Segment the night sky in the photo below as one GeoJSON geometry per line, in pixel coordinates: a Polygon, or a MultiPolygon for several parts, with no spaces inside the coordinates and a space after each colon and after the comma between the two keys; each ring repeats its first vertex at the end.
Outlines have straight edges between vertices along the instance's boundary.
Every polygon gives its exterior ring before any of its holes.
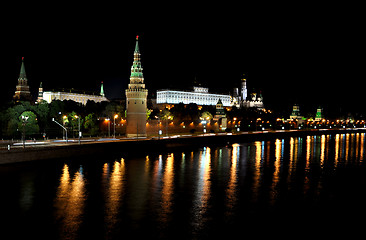
{"type": "Polygon", "coordinates": [[[27,75],[31,90],[35,96],[41,81],[45,91],[54,89],[71,88],[99,92],[100,82],[104,80],[106,97],[111,98],[124,98],[124,91],[129,81],[136,35],[140,36],[139,40],[144,78],[150,94],[163,88],[184,89],[191,88],[195,80],[210,88],[210,92],[229,93],[235,87],[240,87],[241,74],[246,74],[248,90],[262,91],[266,107],[282,112],[296,103],[301,104],[306,111],[321,105],[329,111],[356,111],[364,106],[364,90],[365,42],[363,21],[359,6],[327,5],[266,5],[262,3],[255,6],[240,3],[223,5],[207,4],[147,5],[137,2],[131,4],[100,6],[102,5],[74,6],[59,5],[37,6],[25,6],[4,11],[1,30],[0,77],[2,85],[0,95],[0,101],[10,100],[13,94],[20,69],[21,57],[24,56],[27,75]]]}

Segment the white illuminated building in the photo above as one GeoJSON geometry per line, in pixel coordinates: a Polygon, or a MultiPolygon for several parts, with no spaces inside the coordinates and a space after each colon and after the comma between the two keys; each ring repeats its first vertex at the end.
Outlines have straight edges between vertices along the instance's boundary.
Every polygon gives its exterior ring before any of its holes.
{"type": "Polygon", "coordinates": [[[88,100],[96,102],[96,103],[104,101],[108,101],[104,96],[96,95],[83,94],[79,93],[61,92],[56,92],[47,91],[43,92],[43,100],[48,101],[46,102],[50,103],[54,100],[62,100],[60,101],[66,100],[70,100],[86,105],[86,104],[88,100]]]}
{"type": "Polygon", "coordinates": [[[55,100],[59,100],[61,101],[66,100],[70,100],[86,105],[86,104],[88,100],[93,101],[97,103],[104,101],[108,101],[107,97],[106,99],[104,92],[103,83],[103,81],[101,85],[101,90],[99,95],[86,94],[78,93],[67,92],[55,91],[43,91],[43,89],[40,85],[38,100],[44,100],[49,103],[50,103],[55,100]]]}
{"type": "Polygon", "coordinates": [[[200,87],[194,87],[192,91],[188,91],[166,90],[157,90],[157,97],[156,104],[177,104],[181,103],[186,104],[194,103],[198,105],[216,105],[220,98],[223,106],[231,106],[231,95],[217,94],[209,93],[208,88],[200,87]]]}

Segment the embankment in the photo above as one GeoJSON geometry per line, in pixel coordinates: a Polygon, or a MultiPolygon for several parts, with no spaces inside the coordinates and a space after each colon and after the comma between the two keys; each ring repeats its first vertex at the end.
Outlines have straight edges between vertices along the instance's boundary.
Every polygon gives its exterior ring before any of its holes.
{"type": "Polygon", "coordinates": [[[169,138],[159,139],[120,140],[101,142],[87,142],[80,145],[76,143],[67,144],[49,145],[21,148],[16,149],[14,148],[9,151],[0,151],[0,164],[7,164],[32,161],[41,160],[67,158],[83,156],[90,156],[98,154],[128,153],[131,152],[142,152],[159,151],[169,149],[183,148],[191,146],[203,146],[211,144],[223,144],[239,142],[258,141],[289,137],[298,137],[310,135],[335,134],[355,133],[366,132],[366,129],[342,129],[338,130],[334,130],[288,131],[276,131],[252,132],[228,135],[224,134],[220,135],[211,135],[188,137],[169,138]]]}

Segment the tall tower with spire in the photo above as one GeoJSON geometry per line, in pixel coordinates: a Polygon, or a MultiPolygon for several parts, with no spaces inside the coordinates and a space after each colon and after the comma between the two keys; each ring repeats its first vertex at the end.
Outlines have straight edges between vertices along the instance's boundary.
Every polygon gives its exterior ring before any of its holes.
{"type": "Polygon", "coordinates": [[[19,76],[17,86],[16,84],[16,89],[15,93],[13,97],[13,100],[17,102],[20,101],[31,101],[31,95],[30,93],[25,70],[24,63],[24,57],[22,57],[22,62],[19,76]]]}
{"type": "Polygon", "coordinates": [[[130,83],[128,85],[128,89],[126,89],[126,94],[127,124],[126,133],[127,137],[142,137],[146,136],[146,123],[147,97],[148,91],[145,87],[140,57],[141,56],[138,43],[138,36],[136,36],[136,42],[134,54],[134,60],[131,68],[130,83]]]}

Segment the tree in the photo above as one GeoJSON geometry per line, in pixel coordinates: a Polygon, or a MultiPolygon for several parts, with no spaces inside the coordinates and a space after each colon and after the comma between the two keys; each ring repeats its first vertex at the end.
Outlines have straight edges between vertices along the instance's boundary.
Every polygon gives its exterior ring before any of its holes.
{"type": "Polygon", "coordinates": [[[211,120],[213,117],[211,113],[207,111],[204,111],[201,115],[202,120],[211,120]]]}
{"type": "Polygon", "coordinates": [[[27,135],[31,135],[38,134],[39,132],[39,127],[37,122],[37,118],[36,114],[31,111],[25,111],[19,116],[18,120],[18,129],[19,131],[23,131],[23,126],[24,128],[26,136],[27,135]],[[27,120],[23,120],[23,117],[27,118],[27,120]]]}
{"type": "Polygon", "coordinates": [[[96,118],[94,113],[91,113],[87,115],[84,120],[84,127],[88,134],[91,135],[96,135],[98,132],[99,128],[97,124],[97,118],[96,118]]]}
{"type": "Polygon", "coordinates": [[[146,109],[146,119],[147,121],[150,117],[152,115],[150,114],[154,111],[150,109],[146,109]]]}
{"type": "Polygon", "coordinates": [[[164,109],[160,112],[159,117],[161,120],[165,120],[169,119],[172,120],[174,116],[172,115],[170,111],[166,108],[164,109]]]}
{"type": "Polygon", "coordinates": [[[48,117],[50,109],[49,110],[49,105],[46,101],[42,101],[36,105],[32,108],[37,115],[38,122],[40,129],[45,129],[47,125],[48,126],[50,122],[49,119],[52,119],[48,117]]]}

